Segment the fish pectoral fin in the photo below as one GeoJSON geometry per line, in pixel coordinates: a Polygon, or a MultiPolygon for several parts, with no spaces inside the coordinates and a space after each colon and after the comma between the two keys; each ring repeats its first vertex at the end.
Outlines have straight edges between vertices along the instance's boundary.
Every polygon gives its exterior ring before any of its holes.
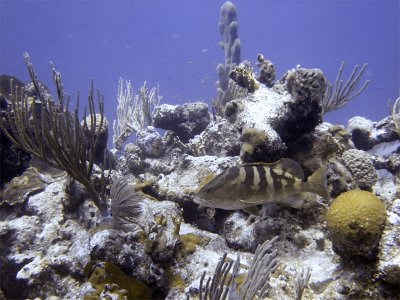
{"type": "Polygon", "coordinates": [[[252,207],[243,208],[242,210],[249,214],[256,215],[256,216],[260,216],[260,211],[258,207],[256,206],[250,206],[252,207]]]}
{"type": "Polygon", "coordinates": [[[293,195],[292,195],[289,197],[282,200],[282,204],[283,203],[288,206],[295,208],[301,208],[304,204],[305,200],[307,196],[306,193],[297,193],[293,195]]]}

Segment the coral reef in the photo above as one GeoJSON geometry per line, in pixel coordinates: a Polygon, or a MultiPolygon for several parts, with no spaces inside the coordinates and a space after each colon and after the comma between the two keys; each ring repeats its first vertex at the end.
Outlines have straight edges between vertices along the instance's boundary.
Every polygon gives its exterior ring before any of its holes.
{"type": "Polygon", "coordinates": [[[257,58],[257,64],[256,64],[259,69],[259,77],[257,78],[259,82],[264,84],[268,87],[272,87],[273,86],[273,82],[275,79],[275,68],[271,61],[265,59],[263,55],[259,54],[257,58]]]}
{"type": "Polygon", "coordinates": [[[358,65],[355,66],[352,72],[347,81],[343,84],[341,77],[344,67],[344,62],[342,62],[337,75],[334,85],[328,83],[327,87],[326,92],[322,101],[323,112],[324,114],[338,109],[347,104],[351,100],[356,97],[364,91],[369,84],[369,80],[365,81],[361,87],[356,92],[355,90],[359,83],[362,76],[366,69],[368,65],[365,63],[357,75],[358,65]]]}
{"type": "Polygon", "coordinates": [[[245,93],[236,87],[238,86],[229,77],[230,72],[241,63],[241,53],[240,40],[238,36],[238,25],[236,8],[232,2],[228,1],[223,4],[220,13],[220,17],[218,25],[222,39],[219,43],[220,47],[224,50],[224,63],[218,65],[216,69],[218,77],[218,81],[216,82],[217,90],[217,94],[213,102],[213,109],[215,113],[221,116],[224,116],[224,111],[226,103],[232,100],[243,97],[245,93]]]}
{"type": "Polygon", "coordinates": [[[363,117],[356,116],[349,120],[348,125],[348,129],[352,135],[352,140],[356,148],[362,150],[370,150],[376,145],[383,143],[388,143],[393,141],[398,140],[398,135],[396,127],[392,117],[388,117],[378,122],[373,122],[363,117]]]}
{"type": "MultiPolygon", "coordinates": [[[[19,217],[0,221],[0,238],[3,245],[10,245],[5,248],[1,246],[1,255],[4,260],[1,275],[1,288],[7,298],[34,298],[38,295],[45,297],[52,295],[67,295],[73,290],[75,294],[81,283],[82,270],[89,258],[85,253],[89,242],[90,236],[84,225],[68,217],[65,220],[61,201],[68,196],[62,192],[65,178],[60,181],[49,182],[44,191],[29,197],[24,207],[25,213],[19,217]]],[[[94,208],[89,207],[82,208],[88,213],[94,208]]]]}
{"type": "Polygon", "coordinates": [[[229,77],[237,84],[241,87],[247,89],[248,93],[254,93],[259,87],[259,85],[254,77],[252,67],[247,64],[239,64],[241,65],[235,67],[229,74],[229,77]]]}
{"type": "MultiPolygon", "coordinates": [[[[312,99],[302,97],[294,99],[287,90],[279,92],[262,85],[252,94],[244,98],[240,103],[234,102],[235,111],[229,116],[229,120],[235,124],[241,130],[248,128],[255,128],[251,130],[263,131],[265,135],[264,139],[269,142],[263,143],[272,150],[275,149],[275,153],[284,154],[286,146],[290,150],[291,147],[295,146],[295,139],[304,134],[312,132],[318,124],[322,123],[321,114],[321,108],[320,99],[316,96],[312,99]]],[[[270,159],[280,159],[275,155],[271,154],[270,159]]],[[[227,102],[228,106],[232,102],[227,102]]],[[[266,161],[264,158],[260,160],[266,161]]]]}
{"type": "Polygon", "coordinates": [[[1,107],[2,109],[6,108],[7,102],[9,102],[8,97],[9,99],[9,96],[12,92],[14,90],[18,87],[22,87],[26,85],[25,84],[17,78],[15,76],[5,75],[0,75],[0,85],[1,107]]]}
{"type": "Polygon", "coordinates": [[[286,151],[286,147],[284,143],[277,137],[271,139],[273,136],[273,132],[266,134],[265,131],[254,128],[243,128],[241,138],[242,144],[240,154],[241,159],[245,162],[261,162],[259,161],[273,162],[284,156],[284,154],[286,151]]]}
{"type": "Polygon", "coordinates": [[[164,153],[165,149],[165,143],[160,134],[156,131],[154,127],[150,126],[145,130],[139,131],[137,135],[137,144],[140,149],[145,156],[154,157],[159,157],[164,153]]]}
{"type": "Polygon", "coordinates": [[[214,275],[208,279],[204,288],[203,285],[203,281],[206,273],[204,272],[200,282],[199,300],[214,299],[224,299],[227,295],[229,298],[242,299],[264,298],[269,287],[267,283],[270,275],[279,265],[278,259],[276,258],[277,254],[276,250],[271,251],[272,245],[277,240],[277,236],[270,241],[264,243],[257,247],[253,261],[252,261],[248,272],[240,282],[240,284],[237,284],[240,266],[240,256],[238,255],[235,262],[227,259],[227,253],[224,253],[216,268],[214,275]],[[232,267],[231,275],[229,273],[232,267]]]}
{"type": "Polygon", "coordinates": [[[355,70],[346,84],[341,83],[341,68],[334,86],[328,83],[321,70],[295,67],[275,82],[275,66],[259,54],[258,60],[259,74],[254,77],[249,68],[241,70],[236,8],[228,1],[222,6],[219,25],[226,60],[217,67],[218,79],[213,119],[205,102],[186,103],[181,105],[159,104],[156,92],[143,86],[135,97],[129,82],[119,82],[118,111],[113,150],[107,150],[107,128],[101,104],[99,114],[94,111],[93,88],[89,94],[89,116],[78,116],[77,110],[69,111],[59,73],[52,69],[58,99],[53,99],[47,88],[39,82],[27,56],[26,61],[33,82],[20,89],[15,78],[0,76],[2,137],[8,138],[3,158],[16,161],[8,165],[6,184],[2,181],[0,205],[0,298],[15,299],[220,299],[227,295],[236,299],[335,299],[395,299],[399,296],[400,260],[400,216],[399,183],[400,165],[398,123],[395,114],[376,123],[356,116],[345,126],[322,122],[323,114],[340,106],[363,91],[368,83],[355,90],[365,69],[355,70]],[[17,161],[16,145],[21,145],[34,156],[17,161]],[[236,69],[235,77],[246,89],[240,88],[228,75],[236,69]],[[135,143],[124,143],[131,132],[136,132],[135,143]],[[57,170],[41,162],[37,158],[52,164],[57,170]]]}
{"type": "Polygon", "coordinates": [[[85,300],[93,299],[110,298],[114,295],[119,299],[144,299],[151,299],[151,289],[141,282],[132,277],[129,277],[116,266],[109,262],[97,263],[90,262],[85,268],[85,274],[95,291],[92,292],[84,296],[85,300]]]}
{"type": "Polygon", "coordinates": [[[382,237],[380,243],[380,250],[378,255],[379,259],[378,261],[377,268],[385,280],[386,281],[392,284],[400,284],[400,267],[399,263],[400,257],[400,251],[398,239],[400,235],[400,200],[396,199],[392,204],[391,209],[388,211],[388,215],[386,227],[382,234],[382,237]]]}
{"type": "Polygon", "coordinates": [[[38,172],[35,168],[27,168],[21,176],[15,177],[9,182],[8,182],[0,192],[0,205],[4,205],[6,204],[10,206],[22,205],[29,197],[44,190],[45,184],[41,179],[38,172]]]}
{"type": "Polygon", "coordinates": [[[343,153],[341,157],[346,165],[350,169],[354,176],[355,183],[357,184],[360,189],[364,189],[368,190],[376,183],[377,179],[377,175],[369,154],[361,150],[353,149],[349,149],[343,153]]]}
{"type": "Polygon", "coordinates": [[[182,142],[186,142],[197,134],[201,133],[206,128],[210,121],[210,117],[207,104],[203,102],[195,102],[176,106],[165,104],[155,107],[153,114],[153,123],[154,127],[171,130],[179,137],[182,142]]]}
{"type": "Polygon", "coordinates": [[[158,94],[159,88],[153,88],[149,90],[144,82],[143,86],[139,88],[137,93],[133,93],[133,88],[131,82],[127,80],[124,86],[124,81],[120,78],[119,82],[117,99],[118,103],[117,110],[117,120],[114,121],[113,128],[114,132],[113,143],[116,149],[121,149],[123,144],[133,132],[137,133],[144,129],[152,123],[152,112],[155,106],[159,105],[162,98],[163,97],[158,94]]]}
{"type": "Polygon", "coordinates": [[[338,196],[331,204],[326,214],[327,223],[334,249],[338,253],[343,256],[359,255],[371,258],[375,256],[377,247],[386,222],[386,210],[382,202],[373,194],[367,191],[353,190],[344,193],[338,196]]]}
{"type": "Polygon", "coordinates": [[[227,120],[223,119],[223,120],[215,122],[210,123],[204,131],[190,140],[190,147],[198,150],[190,152],[194,156],[198,156],[197,153],[202,152],[202,155],[210,155],[219,157],[232,156],[238,156],[240,149],[240,134],[237,128],[227,120]]]}
{"type": "Polygon", "coordinates": [[[310,101],[321,102],[324,96],[326,88],[326,79],[323,73],[320,69],[313,69],[297,68],[288,72],[286,79],[287,88],[288,92],[292,95],[295,101],[310,101]]]}
{"type": "Polygon", "coordinates": [[[103,163],[114,164],[112,160],[112,154],[108,151],[107,146],[108,139],[109,133],[108,134],[109,128],[107,119],[102,117],[101,114],[97,113],[94,118],[92,115],[87,116],[84,121],[80,122],[83,129],[83,133],[86,139],[94,138],[97,142],[94,149],[93,148],[94,154],[94,162],[98,165],[102,165],[103,163]],[[92,122],[96,122],[97,123],[92,126],[92,122]],[[92,128],[94,131],[93,133],[91,132],[92,128]]]}
{"type": "MultiPolygon", "coordinates": [[[[14,145],[4,132],[1,129],[0,134],[1,147],[0,149],[1,169],[0,186],[9,181],[13,178],[22,174],[25,169],[29,166],[29,162],[31,158],[29,154],[14,145]]],[[[7,75],[0,75],[0,118],[5,117],[8,105],[12,104],[10,94],[17,89],[25,86],[25,84],[15,77],[7,75]]],[[[11,124],[6,123],[6,129],[11,132],[11,124]]]]}
{"type": "Polygon", "coordinates": [[[33,85],[36,98],[30,96],[29,88],[20,89],[12,92],[12,104],[8,107],[6,112],[0,119],[0,127],[3,133],[17,146],[50,165],[54,167],[65,171],[75,180],[84,185],[87,191],[91,196],[93,201],[100,210],[101,214],[106,215],[107,211],[105,200],[102,193],[96,190],[91,178],[102,130],[104,119],[103,101],[102,96],[98,92],[99,115],[101,120],[96,120],[96,114],[94,102],[94,90],[92,82],[88,95],[90,124],[84,118],[82,127],[79,121],[78,107],[76,107],[73,113],[68,110],[69,98],[64,90],[61,80],[61,74],[52,67],[52,74],[58,98],[55,103],[47,90],[39,82],[35,71],[28,54],[24,53],[24,59],[33,85]]]}

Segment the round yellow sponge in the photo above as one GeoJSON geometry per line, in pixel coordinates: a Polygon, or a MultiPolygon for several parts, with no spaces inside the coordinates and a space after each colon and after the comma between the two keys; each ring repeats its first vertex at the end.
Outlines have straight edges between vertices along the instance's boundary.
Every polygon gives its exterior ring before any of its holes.
{"type": "Polygon", "coordinates": [[[386,217],[386,210],[383,204],[377,196],[369,192],[360,190],[353,190],[341,194],[333,201],[328,210],[326,216],[327,223],[333,245],[334,251],[343,256],[359,255],[367,257],[373,257],[381,235],[385,225],[386,217]]]}

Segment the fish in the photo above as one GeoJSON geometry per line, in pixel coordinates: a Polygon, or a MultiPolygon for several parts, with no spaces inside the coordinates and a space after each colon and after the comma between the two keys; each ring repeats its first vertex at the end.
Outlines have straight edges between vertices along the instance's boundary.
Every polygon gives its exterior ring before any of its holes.
{"type": "Polygon", "coordinates": [[[254,163],[235,166],[229,168],[213,178],[200,187],[194,196],[194,202],[203,206],[228,210],[233,210],[242,209],[253,213],[257,205],[269,203],[280,203],[291,207],[298,208],[303,206],[307,193],[314,193],[328,200],[326,169],[323,166],[306,179],[302,167],[294,160],[288,158],[284,158],[274,163],[254,163]]]}

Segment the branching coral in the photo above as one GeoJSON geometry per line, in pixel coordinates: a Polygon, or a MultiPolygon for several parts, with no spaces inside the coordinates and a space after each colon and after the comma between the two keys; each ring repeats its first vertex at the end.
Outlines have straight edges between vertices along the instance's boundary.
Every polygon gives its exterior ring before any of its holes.
{"type": "Polygon", "coordinates": [[[215,270],[215,272],[212,278],[208,278],[204,291],[203,290],[203,283],[205,276],[205,271],[201,278],[200,283],[199,300],[225,300],[229,293],[236,293],[235,289],[233,288],[236,275],[237,275],[238,267],[240,264],[240,258],[238,257],[235,264],[234,270],[231,276],[228,276],[234,262],[231,260],[226,262],[227,253],[224,253],[215,270]]]}
{"type": "Polygon", "coordinates": [[[254,257],[249,270],[244,279],[241,287],[240,288],[240,299],[245,300],[250,300],[257,296],[262,299],[265,295],[269,287],[268,279],[272,272],[274,272],[279,265],[279,262],[277,258],[277,251],[276,249],[272,251],[271,250],[278,237],[275,237],[269,241],[267,241],[257,247],[254,257]]]}
{"type": "Polygon", "coordinates": [[[365,63],[357,75],[358,65],[355,66],[348,80],[343,85],[343,81],[341,78],[344,66],[344,62],[342,62],[337,75],[334,86],[329,82],[326,90],[325,95],[322,101],[323,114],[336,110],[340,108],[346,104],[351,100],[359,95],[365,90],[369,83],[369,79],[364,83],[358,91],[355,90],[363,74],[367,67],[367,64],[365,63]]]}
{"type": "Polygon", "coordinates": [[[305,289],[310,279],[311,275],[308,268],[305,270],[303,269],[301,273],[298,273],[296,277],[295,290],[295,300],[301,300],[305,289]]]}
{"type": "Polygon", "coordinates": [[[129,137],[134,132],[138,132],[151,124],[152,120],[151,113],[155,106],[159,105],[162,98],[159,94],[159,88],[153,88],[149,90],[144,82],[143,86],[139,88],[136,94],[133,92],[133,88],[131,82],[127,80],[124,85],[123,79],[119,79],[118,94],[117,119],[113,125],[114,132],[113,141],[116,149],[120,149],[122,145],[129,137]]]}
{"type": "Polygon", "coordinates": [[[277,250],[270,251],[278,237],[274,237],[274,238],[258,246],[248,272],[245,277],[242,284],[239,289],[239,294],[237,294],[236,281],[239,272],[240,262],[240,258],[238,254],[236,262],[230,261],[226,261],[227,254],[225,253],[219,262],[212,278],[207,279],[205,289],[203,285],[205,273],[201,276],[199,298],[201,300],[224,300],[229,294],[229,299],[253,300],[256,296],[260,298],[265,297],[265,295],[269,286],[268,281],[270,274],[279,266],[279,262],[277,258],[277,250]],[[233,265],[233,269],[229,277],[229,273],[232,268],[233,265]]]}
{"type": "Polygon", "coordinates": [[[13,89],[11,93],[12,105],[9,106],[0,119],[0,127],[10,140],[25,151],[44,161],[52,166],[65,171],[74,179],[81,183],[89,193],[93,201],[104,215],[107,209],[103,194],[98,192],[93,185],[91,178],[94,165],[95,153],[100,138],[96,130],[100,130],[103,126],[104,116],[103,99],[99,91],[97,95],[99,107],[99,113],[96,117],[94,101],[94,95],[93,82],[90,88],[88,100],[90,123],[85,117],[81,126],[78,113],[79,93],[75,110],[71,113],[68,109],[70,98],[64,91],[59,72],[52,68],[52,75],[57,94],[57,101],[55,102],[46,94],[38,80],[28,54],[24,55],[26,65],[33,84],[37,99],[27,96],[22,88],[13,89]]]}

